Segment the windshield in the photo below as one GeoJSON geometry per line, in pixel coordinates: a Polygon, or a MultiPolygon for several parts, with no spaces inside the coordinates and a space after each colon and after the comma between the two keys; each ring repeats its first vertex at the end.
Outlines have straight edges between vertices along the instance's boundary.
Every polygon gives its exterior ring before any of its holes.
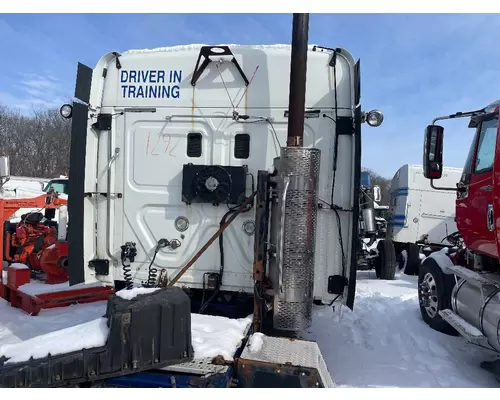
{"type": "Polygon", "coordinates": [[[51,190],[52,188],[55,192],[67,194],[67,180],[59,180],[57,181],[53,181],[49,182],[44,191],[47,192],[51,190]]]}
{"type": "Polygon", "coordinates": [[[471,178],[472,172],[479,173],[485,172],[491,169],[493,165],[494,159],[497,133],[498,123],[498,116],[496,118],[482,122],[480,128],[476,130],[473,141],[471,143],[460,182],[465,185],[469,184],[471,178]],[[473,167],[473,162],[477,141],[479,135],[479,141],[475,163],[473,167]]]}

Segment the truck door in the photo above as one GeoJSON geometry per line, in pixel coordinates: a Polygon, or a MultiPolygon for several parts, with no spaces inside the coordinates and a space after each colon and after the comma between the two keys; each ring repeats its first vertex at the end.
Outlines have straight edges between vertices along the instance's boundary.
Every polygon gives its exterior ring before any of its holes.
{"type": "Polygon", "coordinates": [[[466,189],[465,193],[459,195],[457,201],[457,225],[461,232],[468,247],[478,252],[494,257],[498,256],[496,243],[493,200],[493,173],[498,125],[498,118],[482,121],[477,131],[475,140],[472,144],[468,159],[460,183],[466,189]],[[474,149],[476,149],[474,157],[474,149]]]}

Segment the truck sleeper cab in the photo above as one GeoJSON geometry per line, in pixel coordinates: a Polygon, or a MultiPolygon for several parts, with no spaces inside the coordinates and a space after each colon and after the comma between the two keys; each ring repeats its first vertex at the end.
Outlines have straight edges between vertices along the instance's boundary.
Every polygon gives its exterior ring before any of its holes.
{"type": "MultiPolygon", "coordinates": [[[[93,70],[79,63],[75,96],[79,102],[63,109],[73,120],[71,153],[70,218],[73,222],[70,227],[70,284],[100,281],[111,285],[152,284],[164,272],[168,282],[185,266],[238,206],[254,191],[259,171],[273,173],[275,160],[286,143],[287,134],[289,81],[290,45],[243,46],[190,46],[107,53],[93,70]],[[131,256],[124,263],[124,253],[131,256]]],[[[358,186],[361,163],[361,123],[366,121],[373,126],[381,123],[380,113],[362,113],[360,106],[359,65],[346,50],[308,46],[304,146],[321,150],[318,193],[319,201],[317,220],[313,294],[314,300],[327,304],[337,300],[352,308],[355,294],[358,209],[358,186]]],[[[253,295],[255,287],[253,272],[256,206],[238,215],[219,239],[219,246],[211,245],[175,284],[193,293],[217,290],[230,296],[253,295]]],[[[270,247],[270,265],[275,255],[270,247]]]]}

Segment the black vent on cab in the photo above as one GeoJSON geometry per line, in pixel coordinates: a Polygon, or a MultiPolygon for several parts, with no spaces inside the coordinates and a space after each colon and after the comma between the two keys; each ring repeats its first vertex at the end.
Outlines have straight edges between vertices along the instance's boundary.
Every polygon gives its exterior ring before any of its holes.
{"type": "Polygon", "coordinates": [[[201,157],[202,153],[202,137],[201,133],[189,133],[187,137],[187,156],[190,157],[201,157]]]}
{"type": "Polygon", "coordinates": [[[244,134],[237,134],[236,133],[235,138],[234,157],[237,159],[248,159],[249,155],[250,147],[250,135],[246,133],[242,133],[244,134]]]}

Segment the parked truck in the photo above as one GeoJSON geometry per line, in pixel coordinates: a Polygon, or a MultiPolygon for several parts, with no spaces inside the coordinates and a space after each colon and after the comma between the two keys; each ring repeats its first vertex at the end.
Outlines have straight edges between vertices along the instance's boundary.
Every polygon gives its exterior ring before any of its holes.
{"type": "MultiPolygon", "coordinates": [[[[457,232],[455,220],[455,193],[445,190],[440,190],[430,187],[423,174],[423,166],[406,164],[400,168],[392,178],[387,236],[394,244],[399,263],[400,269],[404,268],[404,272],[409,275],[417,275],[421,259],[423,255],[446,246],[450,247],[456,244],[453,234],[457,232]]],[[[460,179],[462,168],[443,167],[442,178],[443,185],[453,188],[460,179]]]]}
{"type": "MultiPolygon", "coordinates": [[[[462,112],[435,118],[425,131],[423,157],[424,177],[430,180],[430,186],[437,190],[447,190],[456,196],[456,223],[464,245],[455,250],[443,250],[433,253],[423,261],[420,267],[418,282],[418,294],[422,318],[429,326],[438,331],[453,335],[460,334],[471,343],[500,353],[500,256],[500,226],[497,219],[500,214],[500,182],[498,173],[500,159],[499,118],[500,100],[475,111],[462,112]],[[456,185],[446,187],[438,183],[444,173],[443,162],[444,128],[436,124],[438,121],[457,118],[469,118],[469,128],[473,129],[473,136],[460,180],[456,185]]],[[[499,360],[483,362],[482,366],[500,376],[499,360]]]]}
{"type": "Polygon", "coordinates": [[[376,216],[377,211],[380,207],[377,202],[381,200],[381,195],[380,186],[371,184],[371,178],[368,171],[363,171],[361,175],[361,181],[359,193],[360,212],[359,213],[359,222],[360,226],[359,237],[358,270],[374,270],[378,279],[393,280],[395,276],[397,263],[396,258],[395,247],[391,239],[386,237],[386,221],[376,216]]]}
{"type": "MultiPolygon", "coordinates": [[[[294,14],[291,46],[194,45],[105,54],[93,69],[79,63],[75,92],[76,102],[61,107],[61,115],[72,120],[68,240],[68,272],[70,284],[103,284],[116,290],[109,300],[105,321],[106,340],[71,353],[50,355],[23,363],[5,363],[0,353],[0,375],[4,386],[33,385],[58,386],[87,383],[115,386],[194,387],[332,387],[333,383],[317,343],[289,338],[312,324],[314,301],[327,305],[354,307],[358,245],[359,189],[361,166],[361,123],[379,127],[383,118],[379,111],[362,112],[360,100],[360,64],[344,49],[308,45],[308,14],[294,14]],[[222,314],[246,323],[244,340],[234,346],[230,354],[205,358],[193,352],[191,320],[202,315],[210,319],[222,314]]],[[[64,341],[73,343],[68,331],[64,341]]]]}

